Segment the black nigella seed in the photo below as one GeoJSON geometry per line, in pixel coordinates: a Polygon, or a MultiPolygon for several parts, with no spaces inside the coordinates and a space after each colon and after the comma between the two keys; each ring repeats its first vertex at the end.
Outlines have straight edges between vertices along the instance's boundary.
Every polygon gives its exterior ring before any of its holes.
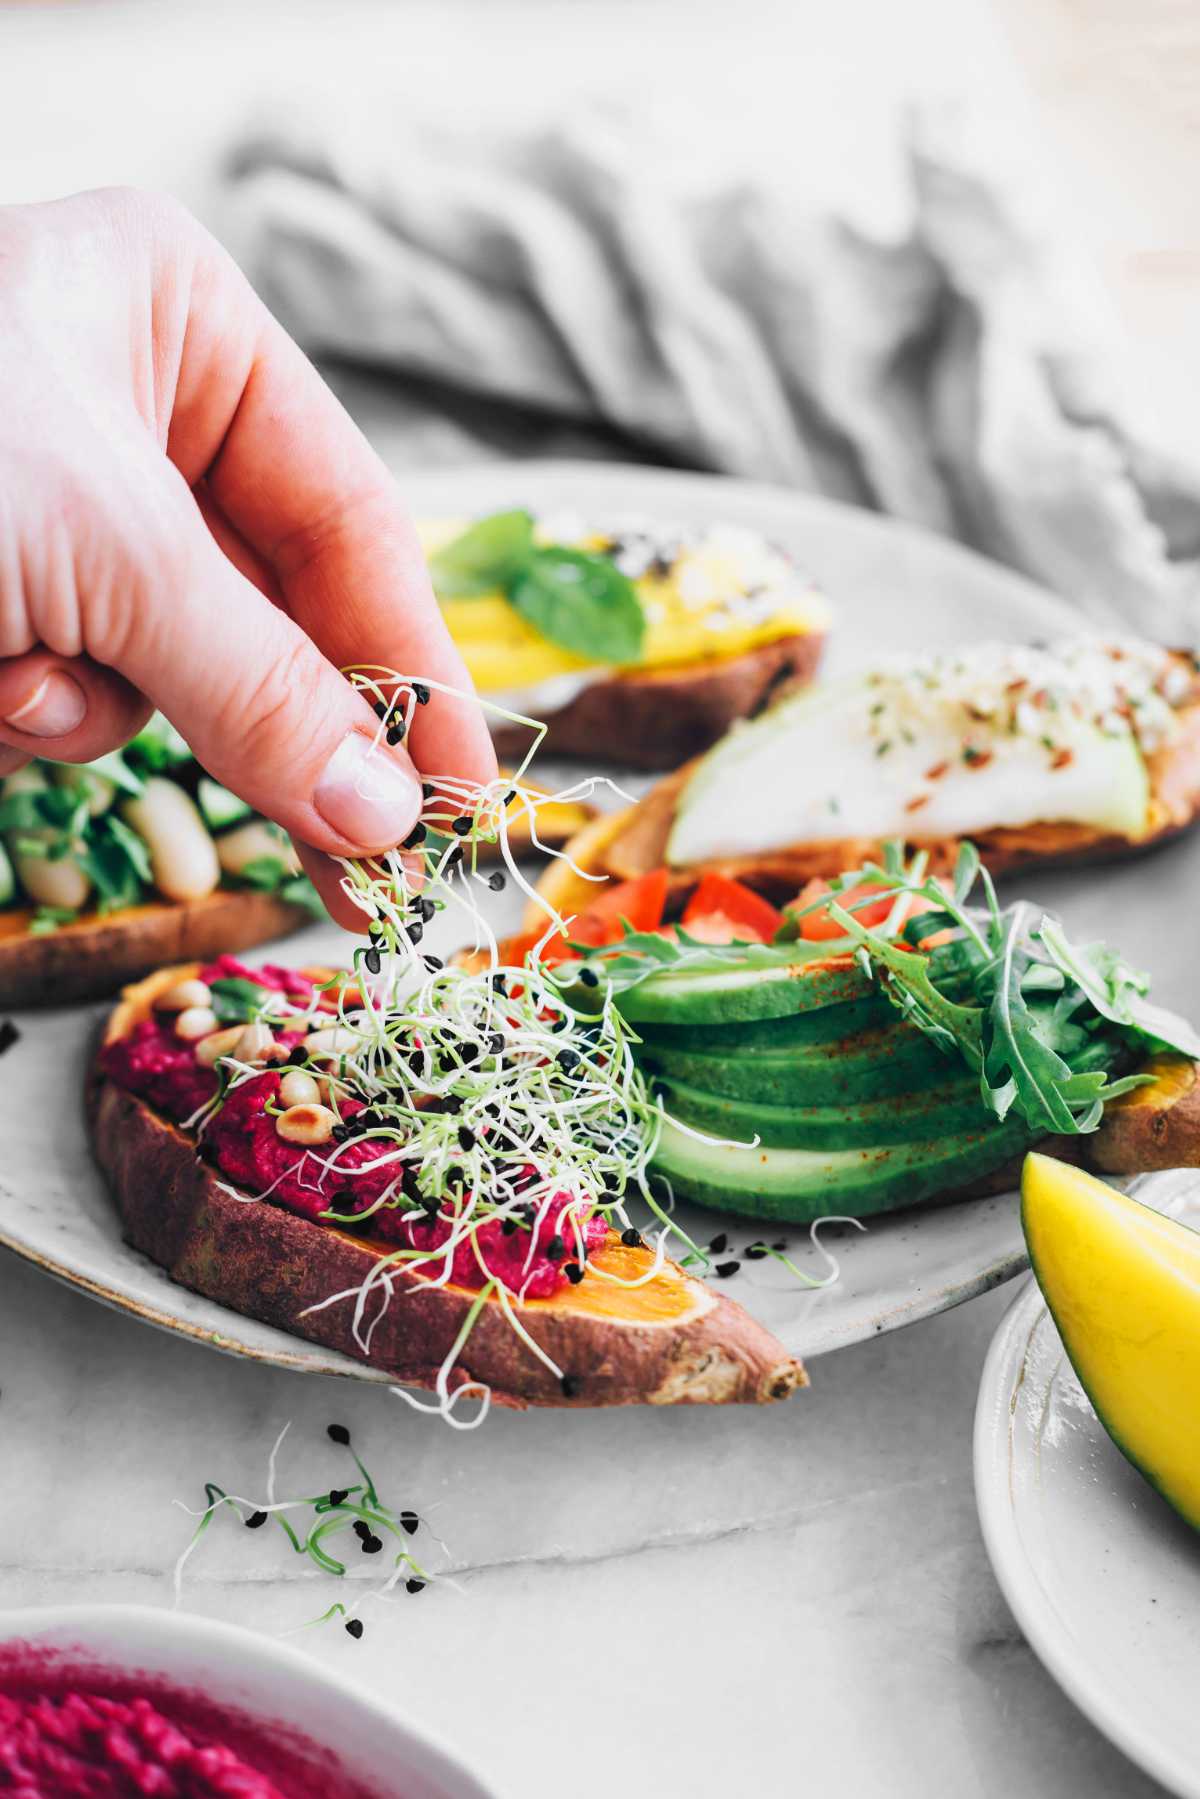
{"type": "Polygon", "coordinates": [[[572,1374],[565,1374],[561,1380],[561,1388],[564,1398],[571,1399],[576,1397],[582,1389],[583,1382],[582,1377],[572,1374]]]}
{"type": "Polygon", "coordinates": [[[581,984],[590,987],[594,987],[598,985],[599,976],[589,967],[581,967],[578,978],[581,984]]]}
{"type": "Polygon", "coordinates": [[[501,1229],[504,1236],[510,1236],[515,1233],[518,1227],[517,1219],[506,1217],[502,1221],[501,1229]]]}
{"type": "Polygon", "coordinates": [[[425,825],[418,822],[403,841],[403,847],[409,849],[418,847],[426,841],[427,831],[425,825]]]}
{"type": "Polygon", "coordinates": [[[584,1269],[576,1262],[569,1262],[564,1265],[563,1271],[571,1284],[576,1286],[584,1279],[584,1269]]]}
{"type": "Polygon", "coordinates": [[[330,1490],[328,1497],[328,1503],[331,1508],[337,1508],[343,1505],[348,1495],[348,1490],[335,1488],[330,1490]]]}
{"type": "Polygon", "coordinates": [[[376,700],[373,704],[373,709],[375,713],[381,720],[386,718],[390,708],[388,703],[382,700],[376,700]]]}
{"type": "Polygon", "coordinates": [[[736,1260],[729,1260],[716,1264],[714,1271],[718,1278],[728,1278],[737,1273],[740,1265],[736,1260]]]}
{"type": "Polygon", "coordinates": [[[378,975],[381,970],[381,955],[378,948],[372,947],[365,952],[363,957],[364,965],[371,974],[378,975]]]}
{"type": "Polygon", "coordinates": [[[456,836],[463,837],[469,834],[473,827],[473,821],[465,817],[458,817],[452,821],[451,829],[456,836]]]}
{"type": "Polygon", "coordinates": [[[507,990],[506,977],[501,971],[492,975],[491,980],[491,984],[493,991],[501,994],[505,994],[507,990]]]}
{"type": "Polygon", "coordinates": [[[568,1025],[568,1021],[565,1015],[559,1017],[551,1023],[550,1028],[551,1032],[556,1034],[566,1029],[568,1025]]]}
{"type": "Polygon", "coordinates": [[[785,1253],[788,1247],[786,1240],[778,1240],[771,1245],[772,1249],[778,1253],[785,1253]]]}
{"type": "Polygon", "coordinates": [[[386,733],[387,744],[394,747],[402,742],[406,733],[406,725],[401,719],[391,726],[386,733]]]}
{"type": "Polygon", "coordinates": [[[427,800],[433,797],[436,791],[434,784],[427,782],[423,782],[421,788],[423,799],[427,800]]]}
{"type": "Polygon", "coordinates": [[[431,921],[435,915],[437,910],[436,904],[430,899],[423,896],[417,903],[417,911],[421,920],[427,923],[431,921]]]}
{"type": "Polygon", "coordinates": [[[333,1141],[340,1143],[347,1141],[354,1133],[351,1124],[347,1122],[338,1122],[332,1126],[330,1135],[333,1141]]]}
{"type": "Polygon", "coordinates": [[[244,1520],[247,1529],[259,1529],[267,1521],[268,1513],[264,1510],[256,1510],[244,1520]]]}
{"type": "MultiPolygon", "coordinates": [[[[565,1252],[565,1246],[561,1235],[556,1234],[549,1239],[545,1246],[545,1254],[550,1261],[559,1261],[565,1252]]],[[[571,1269],[567,1268],[568,1275],[571,1269]]]]}
{"type": "Polygon", "coordinates": [[[349,1618],[345,1624],[345,1630],[350,1636],[356,1640],[361,1639],[364,1633],[364,1625],[362,1620],[357,1618],[349,1618]]]}
{"type": "Polygon", "coordinates": [[[436,972],[444,969],[444,961],[436,955],[429,954],[424,957],[424,962],[426,967],[429,972],[436,972]]]}
{"type": "Polygon", "coordinates": [[[422,706],[428,704],[431,696],[429,687],[422,682],[413,682],[412,691],[417,703],[422,706]]]}
{"type": "Polygon", "coordinates": [[[360,1539],[362,1553],[369,1555],[379,1553],[383,1548],[383,1542],[377,1535],[365,1535],[360,1539]]]}
{"type": "Polygon", "coordinates": [[[414,920],[406,926],[410,941],[415,944],[420,942],[423,936],[423,932],[424,928],[423,923],[418,920],[414,920]]]}
{"type": "MultiPolygon", "coordinates": [[[[559,1067],[565,1072],[569,1072],[576,1067],[580,1060],[578,1053],[570,1048],[565,1048],[557,1053],[556,1060],[559,1067]]],[[[564,1026],[566,1022],[564,1018],[563,1022],[564,1026]]]]}
{"type": "Polygon", "coordinates": [[[713,1252],[718,1254],[724,1251],[727,1247],[728,1241],[728,1237],[726,1233],[720,1233],[710,1240],[709,1249],[713,1252]]]}
{"type": "Polygon", "coordinates": [[[410,1510],[404,1510],[398,1516],[398,1520],[406,1533],[411,1535],[416,1533],[420,1521],[418,1515],[410,1510]]]}
{"type": "Polygon", "coordinates": [[[756,1242],[747,1246],[744,1251],[745,1259],[756,1260],[764,1259],[768,1253],[766,1245],[761,1242],[756,1242]]]}
{"type": "Polygon", "coordinates": [[[476,1138],[474,1131],[468,1126],[462,1125],[457,1132],[459,1145],[464,1151],[468,1151],[475,1146],[476,1138]]]}
{"type": "Polygon", "coordinates": [[[19,1039],[20,1033],[16,1025],[10,1020],[4,1020],[0,1025],[0,1054],[6,1053],[19,1039]]]}
{"type": "Polygon", "coordinates": [[[344,1446],[348,1446],[351,1440],[349,1430],[341,1424],[331,1424],[327,1429],[327,1435],[334,1443],[344,1446]]]}
{"type": "Polygon", "coordinates": [[[506,885],[506,877],[502,871],[495,871],[488,878],[488,886],[491,891],[496,892],[503,891],[506,885]]]}
{"type": "Polygon", "coordinates": [[[507,806],[513,802],[517,797],[517,793],[515,789],[511,789],[505,794],[503,803],[507,806]]]}
{"type": "Polygon", "coordinates": [[[506,1039],[502,1032],[494,1032],[489,1036],[488,1045],[490,1051],[494,1056],[502,1053],[505,1047],[506,1039]]]}
{"type": "Polygon", "coordinates": [[[294,1066],[308,1063],[308,1052],[301,1043],[290,1048],[287,1058],[287,1063],[294,1066]]]}
{"type": "Polygon", "coordinates": [[[418,1593],[424,1589],[426,1585],[425,1581],[415,1578],[411,1578],[405,1581],[406,1591],[413,1594],[418,1593]]]}
{"type": "Polygon", "coordinates": [[[628,1227],[621,1232],[621,1242],[629,1247],[640,1247],[644,1243],[640,1232],[635,1227],[628,1227]]]}
{"type": "Polygon", "coordinates": [[[353,1523],[352,1528],[354,1532],[361,1540],[372,1535],[371,1527],[364,1519],[356,1519],[353,1523]]]}

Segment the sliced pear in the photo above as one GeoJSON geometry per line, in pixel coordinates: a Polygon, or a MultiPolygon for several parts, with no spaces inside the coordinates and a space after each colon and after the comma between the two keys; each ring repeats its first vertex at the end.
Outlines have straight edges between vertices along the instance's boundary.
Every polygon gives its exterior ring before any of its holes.
{"type": "Polygon", "coordinates": [[[1188,1522],[1200,1529],[1200,1233],[1153,1211],[1079,1169],[1033,1152],[1026,1159],[1022,1183],[1022,1221],[1033,1269],[1075,1371],[1113,1443],[1188,1522]]]}

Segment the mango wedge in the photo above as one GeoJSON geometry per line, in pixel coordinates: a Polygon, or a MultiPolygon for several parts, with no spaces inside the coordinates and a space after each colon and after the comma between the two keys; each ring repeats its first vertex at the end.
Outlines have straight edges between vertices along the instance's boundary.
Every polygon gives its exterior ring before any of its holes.
{"type": "Polygon", "coordinates": [[[1106,1430],[1123,1454],[1188,1522],[1200,1529],[1200,1233],[1145,1207],[1082,1170],[1035,1153],[1026,1157],[1022,1182],[1022,1221],[1033,1269],[1073,1367],[1106,1430]]]}

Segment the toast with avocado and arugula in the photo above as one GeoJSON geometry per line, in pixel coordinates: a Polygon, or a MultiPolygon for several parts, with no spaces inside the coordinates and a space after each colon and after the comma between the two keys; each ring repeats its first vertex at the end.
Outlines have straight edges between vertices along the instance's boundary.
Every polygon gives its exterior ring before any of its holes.
{"type": "MultiPolygon", "coordinates": [[[[102,997],[166,962],[229,953],[288,934],[325,913],[284,832],[206,775],[174,727],[158,715],[123,749],[82,766],[35,761],[0,782],[0,1005],[49,1005],[102,997]]],[[[590,807],[569,800],[535,804],[539,843],[553,847],[583,827],[593,814],[590,807]]],[[[523,801],[510,812],[507,841],[519,851],[529,845],[530,807],[523,801]]]]}
{"type": "MultiPolygon", "coordinates": [[[[783,900],[811,875],[829,877],[879,853],[889,839],[928,852],[934,870],[951,870],[959,844],[969,838],[993,874],[1036,863],[1074,862],[1139,852],[1191,826],[1200,807],[1200,683],[1193,658],[1141,642],[1081,637],[1043,646],[991,643],[951,652],[902,657],[780,700],[751,722],[735,726],[718,745],[570,847],[571,859],[582,871],[629,879],[664,865],[680,886],[710,867],[745,881],[773,899],[783,900]]],[[[574,909],[584,889],[558,864],[543,883],[551,903],[574,909]]]]}
{"type": "Polygon", "coordinates": [[[1038,1143],[1112,1173],[1200,1163],[1200,1033],[1147,998],[1148,984],[1104,944],[1074,945],[1056,919],[1027,901],[1002,909],[975,849],[964,845],[951,880],[930,877],[927,854],[908,859],[894,843],[881,858],[829,882],[814,878],[781,911],[742,883],[710,872],[683,896],[664,869],[602,889],[590,907],[555,932],[540,915],[504,951],[507,961],[533,958],[553,970],[565,999],[581,1012],[611,1004],[637,1033],[636,1060],[656,1085],[665,1116],[651,1166],[675,1193],[703,1204],[764,1219],[804,1222],[833,1212],[857,1217],[1006,1187],[1028,1147],[1038,1143]]]}
{"type": "Polygon", "coordinates": [[[813,677],[829,624],[829,605],[787,552],[743,526],[715,521],[701,528],[628,517],[592,527],[579,518],[510,510],[473,521],[427,521],[419,528],[442,613],[487,709],[500,752],[521,755],[529,745],[528,715],[547,723],[552,754],[593,757],[646,769],[669,769],[712,745],[735,719],[750,715],[773,693],[813,677]]]}

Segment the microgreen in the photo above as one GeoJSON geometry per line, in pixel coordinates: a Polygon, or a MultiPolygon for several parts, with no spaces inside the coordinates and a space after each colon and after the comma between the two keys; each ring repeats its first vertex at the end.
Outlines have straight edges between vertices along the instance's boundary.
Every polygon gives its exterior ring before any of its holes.
{"type": "MultiPolygon", "coordinates": [[[[279,1453],[291,1425],[284,1425],[270,1452],[265,1497],[262,1501],[229,1491],[212,1480],[204,1483],[205,1506],[198,1512],[178,1501],[174,1502],[199,1521],[176,1563],[174,1573],[175,1603],[181,1601],[184,1569],[218,1514],[230,1514],[251,1531],[275,1525],[293,1554],[306,1558],[318,1572],[340,1579],[349,1575],[350,1561],[359,1557],[369,1558],[368,1565],[389,1570],[364,1597],[386,1597],[402,1580],[410,1591],[418,1591],[435,1578],[414,1556],[409,1544],[425,1522],[409,1507],[394,1509],[381,1499],[375,1482],[342,1427],[330,1427],[329,1436],[346,1447],[360,1479],[290,1500],[279,1500],[276,1493],[276,1471],[279,1453]],[[343,1432],[334,1438],[334,1428],[343,1432]]],[[[337,1601],[311,1623],[321,1623],[335,1616],[353,1617],[362,1601],[349,1606],[337,1601]]],[[[362,1625],[350,1634],[361,1637],[362,1625]]]]}

